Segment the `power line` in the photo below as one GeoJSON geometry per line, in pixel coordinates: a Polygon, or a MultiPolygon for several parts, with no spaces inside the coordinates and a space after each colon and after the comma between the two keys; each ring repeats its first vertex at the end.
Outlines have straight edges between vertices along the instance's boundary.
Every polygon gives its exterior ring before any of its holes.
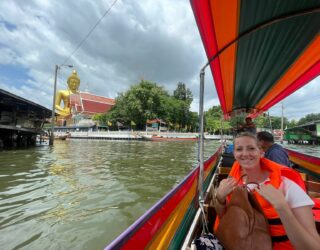
{"type": "Polygon", "coordinates": [[[100,18],[90,30],[88,33],[81,41],[78,45],[73,51],[65,60],[62,64],[65,64],[77,51],[88,38],[95,29],[106,15],[109,13],[112,8],[116,3],[119,0],[115,0],[111,5],[100,18]]]}
{"type": "MultiPolygon", "coordinates": [[[[114,5],[115,5],[118,0],[115,0],[111,5],[100,18],[91,29],[88,33],[81,41],[71,54],[66,58],[64,62],[59,65],[61,65],[65,64],[76,52],[82,45],[91,34],[98,25],[102,20],[110,11],[114,5]]],[[[52,78],[50,77],[45,81],[47,82],[52,78]]]]}

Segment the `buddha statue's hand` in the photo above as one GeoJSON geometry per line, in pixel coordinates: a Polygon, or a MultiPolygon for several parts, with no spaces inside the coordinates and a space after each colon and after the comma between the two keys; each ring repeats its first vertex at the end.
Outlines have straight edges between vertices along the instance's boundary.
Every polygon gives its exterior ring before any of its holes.
{"type": "Polygon", "coordinates": [[[61,106],[57,105],[55,107],[56,114],[57,113],[62,116],[67,116],[71,115],[70,108],[66,107],[68,108],[62,108],[61,106]]]}

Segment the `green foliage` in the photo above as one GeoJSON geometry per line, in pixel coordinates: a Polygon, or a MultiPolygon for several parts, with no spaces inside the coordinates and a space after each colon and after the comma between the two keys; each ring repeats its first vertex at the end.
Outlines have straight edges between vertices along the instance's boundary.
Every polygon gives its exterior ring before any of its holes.
{"type": "MultiPolygon", "coordinates": [[[[117,121],[128,127],[133,127],[139,130],[144,130],[147,119],[160,118],[167,122],[168,128],[183,131],[187,131],[198,132],[199,120],[197,112],[190,112],[190,105],[193,99],[192,93],[183,82],[179,82],[172,96],[160,86],[153,82],[141,80],[141,82],[131,87],[128,91],[119,94],[116,100],[116,104],[107,114],[97,114],[92,118],[101,125],[107,125],[112,129],[117,129],[117,121]]],[[[230,132],[233,128],[236,129],[239,125],[244,123],[245,118],[245,114],[233,117],[228,121],[224,121],[221,106],[214,106],[205,112],[204,122],[205,131],[212,133],[220,133],[221,128],[226,133],[230,132]]],[[[265,114],[254,119],[257,128],[264,128],[281,129],[281,117],[273,116],[270,117],[265,114]]],[[[320,120],[320,113],[318,114],[310,114],[298,121],[292,120],[290,121],[284,116],[284,128],[290,128],[316,120],[320,120]]]]}
{"type": "Polygon", "coordinates": [[[92,118],[93,121],[97,121],[99,125],[107,125],[107,123],[106,116],[102,114],[95,114],[92,118]]]}
{"type": "Polygon", "coordinates": [[[286,125],[287,128],[292,128],[298,125],[297,122],[298,121],[292,120],[290,121],[288,121],[288,123],[286,125]]]}
{"type": "MultiPolygon", "coordinates": [[[[256,126],[260,128],[279,129],[281,129],[281,117],[277,116],[270,116],[267,114],[259,116],[255,120],[256,126]]],[[[285,116],[283,119],[283,128],[288,127],[289,123],[288,119],[285,116]]]]}
{"type": "Polygon", "coordinates": [[[257,128],[270,128],[270,124],[269,120],[270,121],[267,115],[262,115],[260,116],[259,116],[254,119],[254,123],[255,123],[257,128]]]}
{"type": "Polygon", "coordinates": [[[165,120],[169,126],[169,127],[174,128],[178,127],[186,131],[192,129],[198,124],[194,122],[194,115],[189,111],[192,100],[192,94],[190,90],[186,88],[184,84],[179,83],[176,92],[176,97],[170,95],[160,86],[152,82],[142,80],[140,83],[133,86],[126,92],[120,94],[116,99],[116,105],[108,113],[103,115],[106,122],[111,122],[115,125],[117,121],[123,123],[124,125],[131,126],[134,124],[136,129],[141,130],[145,129],[146,120],[150,119],[159,118],[165,120]]]}
{"type": "Polygon", "coordinates": [[[193,96],[192,93],[190,89],[186,88],[185,84],[181,82],[179,82],[176,89],[173,94],[174,98],[178,99],[179,100],[185,101],[190,105],[193,100],[193,96]]]}
{"type": "Polygon", "coordinates": [[[223,119],[223,115],[222,113],[221,106],[214,106],[205,112],[205,131],[206,131],[210,133],[216,134],[220,133],[221,129],[225,133],[229,131],[230,131],[231,127],[230,122],[223,119]]]}
{"type": "Polygon", "coordinates": [[[241,125],[243,124],[245,119],[245,115],[244,114],[240,114],[242,115],[236,116],[231,118],[229,123],[231,127],[235,130],[237,130],[240,126],[241,125]]]}
{"type": "Polygon", "coordinates": [[[307,123],[310,122],[318,120],[320,120],[320,113],[314,114],[315,113],[310,113],[312,114],[309,114],[302,118],[297,122],[297,125],[302,125],[307,123]]]}

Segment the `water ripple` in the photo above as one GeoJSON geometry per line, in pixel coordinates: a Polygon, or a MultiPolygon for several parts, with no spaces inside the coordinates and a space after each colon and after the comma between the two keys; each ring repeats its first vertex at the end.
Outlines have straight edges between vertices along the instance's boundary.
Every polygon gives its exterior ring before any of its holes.
{"type": "MultiPolygon", "coordinates": [[[[125,141],[101,141],[71,140],[58,142],[52,147],[45,146],[25,150],[5,151],[1,153],[0,184],[0,244],[3,249],[101,249],[122,231],[132,223],[184,177],[197,162],[197,143],[164,143],[125,141]]],[[[218,144],[214,142],[210,142],[205,153],[209,156],[216,149],[218,144]]]]}

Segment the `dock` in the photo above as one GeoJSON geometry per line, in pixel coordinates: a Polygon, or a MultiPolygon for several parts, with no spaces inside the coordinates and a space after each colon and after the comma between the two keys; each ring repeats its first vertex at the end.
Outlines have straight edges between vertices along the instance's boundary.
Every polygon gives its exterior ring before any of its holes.
{"type": "Polygon", "coordinates": [[[51,117],[52,111],[38,104],[13,94],[0,88],[0,150],[5,149],[21,147],[35,146],[37,137],[43,134],[42,128],[44,123],[51,117]]]}

